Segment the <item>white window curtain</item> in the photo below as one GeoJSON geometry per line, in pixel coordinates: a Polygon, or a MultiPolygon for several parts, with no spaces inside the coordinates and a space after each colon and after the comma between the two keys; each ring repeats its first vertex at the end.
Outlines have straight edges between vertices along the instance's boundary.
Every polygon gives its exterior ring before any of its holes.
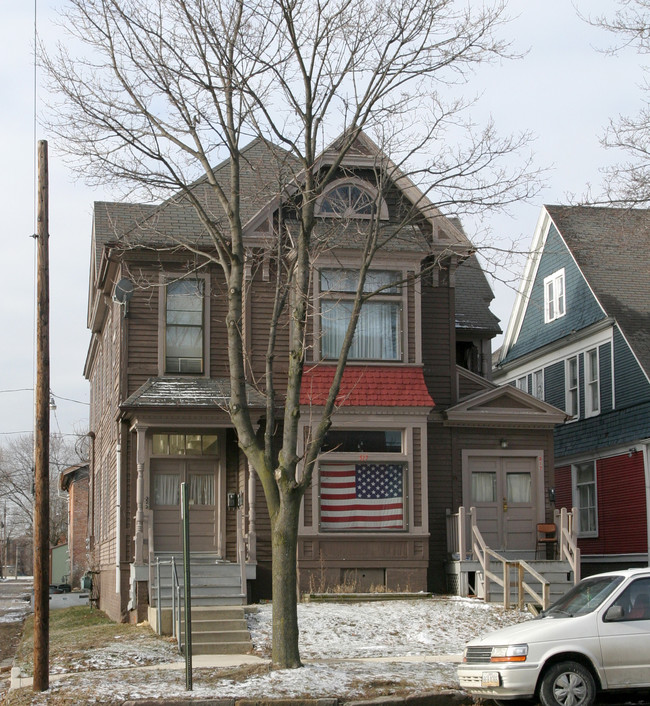
{"type": "Polygon", "coordinates": [[[215,504],[214,499],[214,476],[206,474],[189,474],[189,503],[195,505],[207,505],[212,506],[215,504]]]}
{"type": "Polygon", "coordinates": [[[179,483],[180,479],[178,474],[164,474],[156,473],[154,477],[154,504],[157,506],[173,506],[179,504],[179,483]]]}
{"type": "Polygon", "coordinates": [[[531,499],[531,475],[528,473],[507,473],[507,494],[508,502],[515,503],[530,503],[531,499]]]}
{"type": "Polygon", "coordinates": [[[491,472],[474,472],[471,477],[472,493],[472,498],[474,502],[496,502],[496,474],[491,472]]]}
{"type": "MultiPolygon", "coordinates": [[[[397,302],[367,302],[362,308],[349,355],[349,359],[399,360],[399,345],[399,314],[400,308],[397,302]]],[[[339,355],[352,312],[352,302],[340,302],[323,303],[322,323],[323,329],[322,352],[323,358],[335,358],[339,355]]]]}

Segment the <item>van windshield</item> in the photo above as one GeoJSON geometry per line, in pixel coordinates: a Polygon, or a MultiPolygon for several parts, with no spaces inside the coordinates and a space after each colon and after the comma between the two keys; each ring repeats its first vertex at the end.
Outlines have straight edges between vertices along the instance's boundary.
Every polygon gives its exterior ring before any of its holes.
{"type": "Polygon", "coordinates": [[[539,615],[542,617],[573,617],[588,614],[600,606],[603,602],[624,579],[620,576],[600,576],[585,579],[568,592],[548,609],[539,615]]]}

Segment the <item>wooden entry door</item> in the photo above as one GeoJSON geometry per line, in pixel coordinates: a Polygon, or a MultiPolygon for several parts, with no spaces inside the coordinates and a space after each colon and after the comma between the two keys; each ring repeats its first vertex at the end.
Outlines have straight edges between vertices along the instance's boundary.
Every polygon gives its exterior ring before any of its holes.
{"type": "Polygon", "coordinates": [[[180,484],[186,482],[188,487],[190,510],[190,550],[197,552],[218,552],[218,545],[217,468],[215,460],[195,459],[151,459],[151,478],[154,539],[154,548],[156,552],[173,552],[182,551],[182,532],[180,500],[181,496],[180,484]]]}
{"type": "Polygon", "coordinates": [[[464,493],[464,503],[466,507],[476,507],[477,525],[488,546],[496,550],[534,550],[536,539],[536,525],[538,521],[538,479],[536,475],[537,461],[535,457],[501,456],[469,456],[467,481],[464,493]]]}

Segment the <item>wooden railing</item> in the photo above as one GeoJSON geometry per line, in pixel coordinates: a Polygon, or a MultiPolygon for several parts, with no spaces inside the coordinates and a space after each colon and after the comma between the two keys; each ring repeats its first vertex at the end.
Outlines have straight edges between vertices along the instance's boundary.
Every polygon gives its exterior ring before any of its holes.
{"type": "MultiPolygon", "coordinates": [[[[479,562],[484,579],[484,599],[489,602],[490,592],[490,583],[496,583],[503,591],[503,602],[505,607],[510,607],[512,601],[510,593],[511,579],[511,571],[516,570],[517,604],[522,610],[527,596],[547,609],[550,604],[550,582],[525,561],[520,559],[508,559],[487,546],[476,523],[476,511],[473,507],[468,510],[461,506],[456,513],[447,512],[447,534],[448,552],[452,558],[462,560],[472,559],[479,562]],[[501,564],[500,572],[496,573],[490,569],[490,561],[495,561],[501,564]],[[539,590],[535,589],[539,583],[539,590]]],[[[567,561],[571,567],[575,584],[580,580],[580,551],[577,545],[577,537],[575,529],[575,521],[577,511],[574,507],[570,513],[565,509],[555,512],[555,523],[558,528],[558,558],[567,561]]]]}
{"type": "Polygon", "coordinates": [[[580,581],[580,550],[577,544],[577,519],[578,513],[577,508],[573,507],[570,513],[564,508],[554,511],[554,519],[558,532],[558,550],[559,558],[567,560],[571,567],[574,579],[574,585],[580,581]]]}

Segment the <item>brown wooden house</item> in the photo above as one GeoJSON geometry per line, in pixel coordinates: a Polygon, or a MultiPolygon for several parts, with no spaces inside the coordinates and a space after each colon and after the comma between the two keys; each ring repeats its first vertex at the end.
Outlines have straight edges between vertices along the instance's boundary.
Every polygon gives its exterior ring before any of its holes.
{"type": "MultiPolygon", "coordinates": [[[[490,382],[490,341],[500,330],[489,308],[492,294],[459,223],[445,218],[407,178],[395,171],[379,190],[377,172],[381,154],[363,135],[316,206],[319,217],[318,237],[328,241],[314,259],[313,312],[301,398],[302,439],[306,438],[331,381],[348,299],[352,296],[364,227],[372,213],[393,237],[377,255],[368,283],[380,292],[364,306],[330,432],[302,512],[298,556],[300,589],[308,592],[351,581],[359,588],[446,591],[447,513],[476,500],[471,491],[478,488],[484,520],[496,545],[534,548],[534,525],[553,514],[546,489],[553,485],[553,426],[564,417],[558,410],[510,387],[498,388],[490,382]],[[518,491],[507,516],[504,499],[513,486],[518,491]]],[[[191,548],[201,580],[192,594],[195,601],[240,603],[269,595],[271,562],[269,521],[262,489],[239,447],[227,410],[229,387],[225,326],[226,298],[221,268],[200,258],[201,248],[209,247],[192,206],[181,197],[153,206],[119,203],[95,203],[88,322],[92,336],[84,373],[91,384],[91,429],[94,435],[91,465],[90,538],[99,575],[100,607],[116,619],[164,619],[158,608],[169,603],[173,572],[181,548],[179,486],[185,480],[190,494],[191,548]]],[[[258,138],[246,148],[242,161],[241,194],[249,253],[242,327],[248,360],[248,402],[263,423],[265,392],[262,386],[275,263],[268,243],[279,220],[290,232],[293,212],[286,198],[277,196],[279,149],[258,138]]],[[[281,373],[286,342],[282,330],[276,361],[281,373]]],[[[211,192],[198,181],[192,193],[209,202],[211,192]]],[[[214,172],[225,179],[227,164],[214,172]]]]}

